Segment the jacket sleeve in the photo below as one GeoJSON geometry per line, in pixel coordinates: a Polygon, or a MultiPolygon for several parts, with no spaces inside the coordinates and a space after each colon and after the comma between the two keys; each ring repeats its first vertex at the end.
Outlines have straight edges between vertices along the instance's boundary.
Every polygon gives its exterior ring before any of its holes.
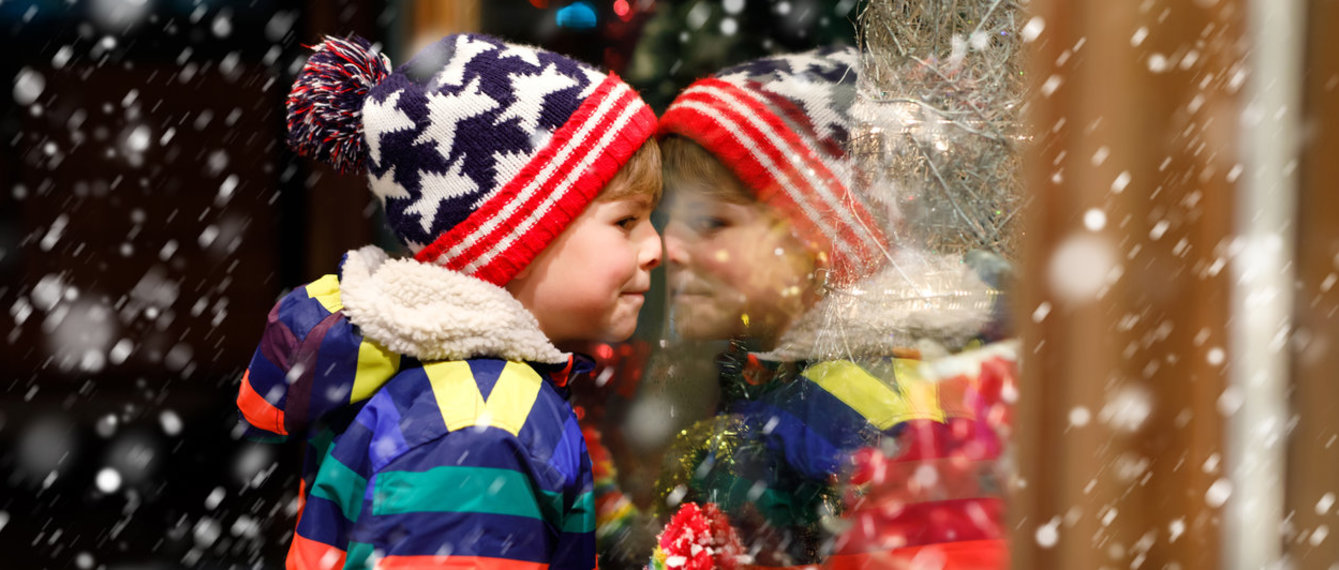
{"type": "Polygon", "coordinates": [[[300,432],[327,413],[366,399],[399,369],[400,357],[365,339],[354,325],[344,316],[338,280],[331,274],[287,294],[270,310],[264,332],[239,386],[237,405],[249,438],[279,442],[300,432]]]}
{"type": "Polygon", "coordinates": [[[304,372],[302,348],[312,332],[342,309],[338,295],[338,280],[332,275],[328,275],[310,284],[295,289],[276,303],[269,313],[261,339],[240,383],[236,404],[247,428],[246,435],[253,439],[282,441],[288,439],[290,422],[286,412],[289,402],[288,388],[295,376],[304,372]]]}
{"type": "Polygon", "coordinates": [[[363,509],[350,535],[350,559],[359,549],[389,567],[423,567],[535,569],[564,566],[562,558],[589,559],[584,568],[594,566],[593,534],[582,552],[570,553],[571,534],[591,534],[588,530],[572,528],[583,524],[585,518],[571,493],[563,493],[564,478],[549,466],[534,461],[512,433],[493,427],[472,427],[455,431],[409,450],[375,471],[368,484],[363,509]]]}

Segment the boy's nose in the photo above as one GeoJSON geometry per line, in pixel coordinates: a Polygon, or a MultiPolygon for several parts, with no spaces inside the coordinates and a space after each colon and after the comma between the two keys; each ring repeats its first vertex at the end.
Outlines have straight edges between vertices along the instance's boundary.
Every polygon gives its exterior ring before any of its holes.
{"type": "Polygon", "coordinates": [[[672,264],[685,265],[688,261],[688,253],[683,240],[670,227],[666,227],[663,238],[666,259],[672,264]]]}
{"type": "Polygon", "coordinates": [[[643,240],[641,256],[640,257],[641,267],[647,271],[661,264],[663,248],[661,236],[648,221],[647,226],[649,229],[649,235],[643,240]]]}

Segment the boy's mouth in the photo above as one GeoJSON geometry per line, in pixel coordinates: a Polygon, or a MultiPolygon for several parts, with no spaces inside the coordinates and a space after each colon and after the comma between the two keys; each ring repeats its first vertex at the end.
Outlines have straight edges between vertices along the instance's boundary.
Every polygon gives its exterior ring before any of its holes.
{"type": "Polygon", "coordinates": [[[682,297],[708,297],[712,292],[712,288],[699,280],[695,279],[678,279],[676,283],[672,283],[670,290],[671,297],[677,298],[682,297]]]}
{"type": "Polygon", "coordinates": [[[713,293],[713,288],[699,284],[688,284],[682,286],[673,288],[670,294],[674,297],[710,297],[713,293]]]}

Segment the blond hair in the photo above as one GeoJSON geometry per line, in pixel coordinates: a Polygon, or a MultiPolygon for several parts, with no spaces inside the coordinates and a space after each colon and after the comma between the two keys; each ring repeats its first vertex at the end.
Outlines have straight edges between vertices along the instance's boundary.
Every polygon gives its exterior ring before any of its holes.
{"type": "Polygon", "coordinates": [[[661,173],[662,165],[661,149],[653,137],[642,145],[616,173],[596,198],[599,201],[612,201],[637,196],[649,196],[654,204],[658,203],[662,194],[663,186],[661,173]]]}
{"type": "Polygon", "coordinates": [[[664,176],[664,185],[672,191],[678,188],[691,188],[706,195],[731,203],[742,204],[756,204],[758,200],[729,168],[708,150],[690,139],[675,135],[668,135],[660,141],[664,176]]]}

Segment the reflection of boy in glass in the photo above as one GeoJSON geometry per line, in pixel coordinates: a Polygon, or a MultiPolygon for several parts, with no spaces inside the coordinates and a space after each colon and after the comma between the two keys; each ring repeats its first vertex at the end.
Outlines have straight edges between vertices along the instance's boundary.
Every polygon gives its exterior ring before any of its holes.
{"type": "Polygon", "coordinates": [[[1004,562],[999,500],[980,485],[957,484],[989,469],[1000,448],[993,430],[981,428],[1012,371],[1012,352],[997,346],[960,355],[952,374],[923,373],[921,348],[949,352],[980,344],[972,338],[988,323],[993,292],[957,260],[918,252],[893,251],[868,205],[854,192],[854,169],[847,155],[849,109],[855,97],[857,52],[848,48],[763,59],[726,70],[691,85],[670,106],[660,121],[669,214],[665,235],[675,332],[686,339],[732,339],[731,350],[721,357],[722,413],[687,430],[677,441],[658,487],[669,501],[717,502],[738,527],[746,548],[760,565],[781,566],[840,559],[861,565],[895,566],[929,550],[945,560],[990,566],[1004,562]],[[953,486],[922,485],[908,494],[908,467],[939,471],[953,486]],[[953,291],[953,304],[922,298],[928,283],[953,291]],[[872,532],[844,532],[853,517],[878,527],[872,532]],[[895,513],[883,507],[868,517],[869,507],[902,501],[895,513]]]}
{"type": "Polygon", "coordinates": [[[727,168],[699,145],[679,136],[669,136],[663,142],[674,162],[665,164],[667,175],[673,176],[678,189],[669,212],[667,255],[674,259],[670,287],[674,304],[674,324],[677,334],[690,339],[750,338],[766,349],[773,348],[781,332],[817,300],[819,292],[815,278],[821,274],[817,257],[795,234],[785,218],[756,199],[727,168]]]}

